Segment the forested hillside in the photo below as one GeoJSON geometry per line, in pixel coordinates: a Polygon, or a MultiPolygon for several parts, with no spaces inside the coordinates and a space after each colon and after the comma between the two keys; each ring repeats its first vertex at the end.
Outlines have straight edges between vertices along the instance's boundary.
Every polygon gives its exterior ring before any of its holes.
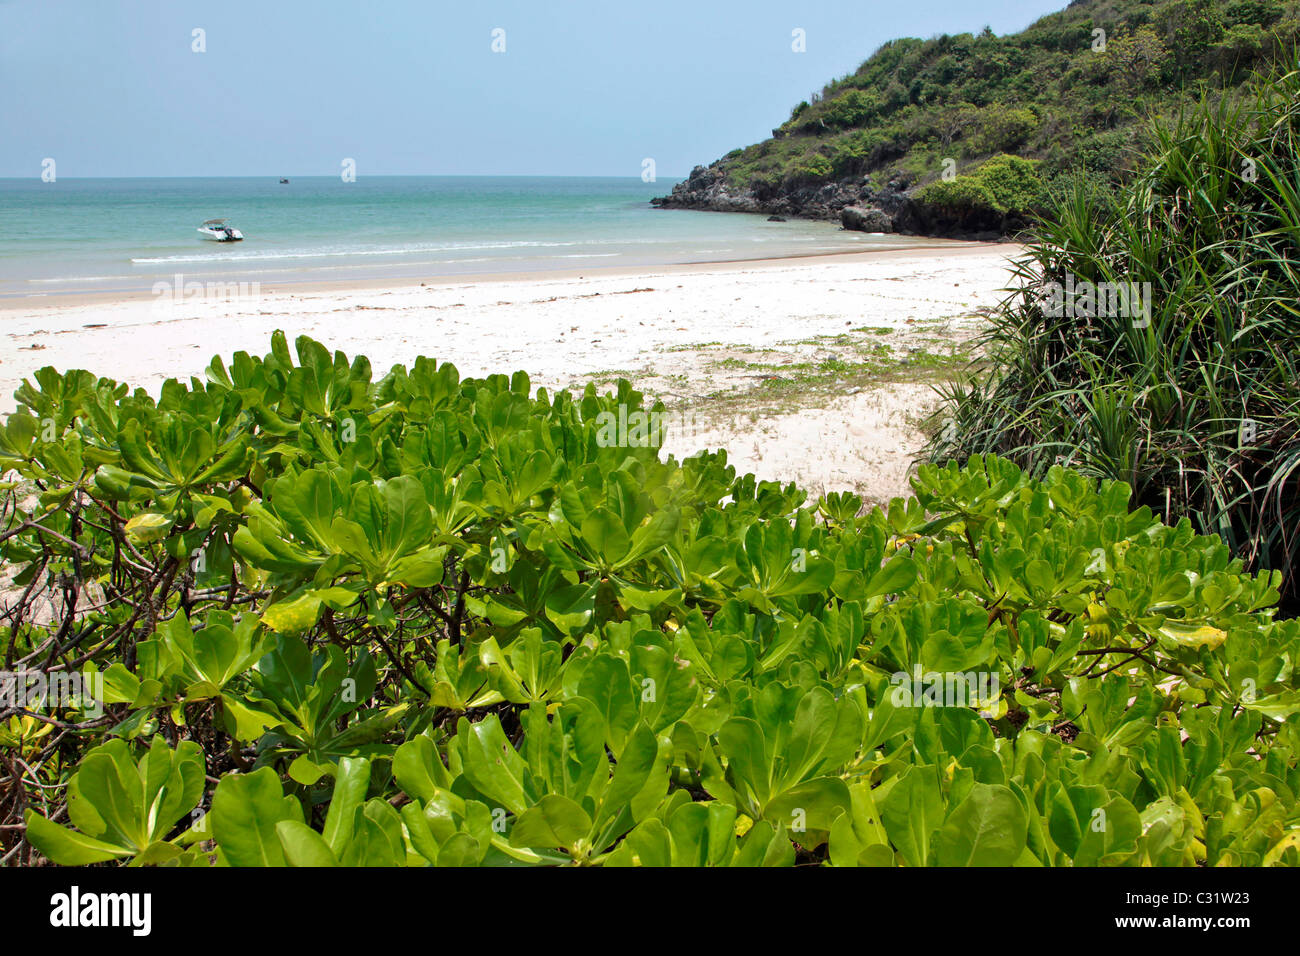
{"type": "Polygon", "coordinates": [[[1047,189],[1064,177],[1085,174],[1095,180],[1119,181],[1131,173],[1144,118],[1172,114],[1203,95],[1237,91],[1254,68],[1293,53],[1300,26],[1297,4],[1257,0],[1081,0],[1013,35],[965,34],[894,40],[884,45],[855,71],[797,104],[769,140],[733,151],[707,168],[699,167],[659,205],[838,219],[845,207],[858,206],[880,214],[847,216],[846,225],[870,230],[946,234],[1013,231],[1032,218],[1047,189]],[[1005,154],[1028,161],[1014,164],[1005,154]]]}

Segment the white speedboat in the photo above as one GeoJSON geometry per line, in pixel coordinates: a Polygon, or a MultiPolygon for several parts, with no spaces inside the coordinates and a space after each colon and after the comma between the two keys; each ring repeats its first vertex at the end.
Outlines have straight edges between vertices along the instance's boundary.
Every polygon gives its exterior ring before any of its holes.
{"type": "Polygon", "coordinates": [[[207,238],[220,242],[241,241],[243,237],[240,231],[229,225],[226,218],[207,220],[196,230],[207,238]]]}

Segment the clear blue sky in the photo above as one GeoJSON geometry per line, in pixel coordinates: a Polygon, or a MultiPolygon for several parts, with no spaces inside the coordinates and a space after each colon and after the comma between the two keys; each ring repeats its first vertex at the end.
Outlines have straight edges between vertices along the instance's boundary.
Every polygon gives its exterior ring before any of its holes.
{"type": "Polygon", "coordinates": [[[356,159],[358,174],[639,175],[643,157],[654,157],[660,180],[670,180],[741,145],[759,141],[788,116],[789,108],[834,77],[847,74],[889,38],[992,29],[1014,33],[1067,0],[999,0],[997,4],[950,0],[799,2],[792,0],[670,0],[653,4],[631,0],[461,0],[0,0],[0,176],[40,176],[42,159],[53,157],[59,176],[337,175],[344,156],[356,159]],[[207,53],[191,52],[193,28],[206,30],[207,53]],[[806,31],[806,53],[791,52],[791,31],[806,31]],[[505,53],[491,52],[493,28],[505,29],[505,53]]]}

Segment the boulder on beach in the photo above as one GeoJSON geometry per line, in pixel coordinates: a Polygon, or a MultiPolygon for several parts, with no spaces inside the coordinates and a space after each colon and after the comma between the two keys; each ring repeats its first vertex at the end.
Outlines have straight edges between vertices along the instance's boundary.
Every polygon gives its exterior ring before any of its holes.
{"type": "Polygon", "coordinates": [[[880,209],[853,205],[842,208],[840,216],[843,228],[850,230],[877,233],[888,233],[893,231],[893,223],[891,217],[880,209]]]}

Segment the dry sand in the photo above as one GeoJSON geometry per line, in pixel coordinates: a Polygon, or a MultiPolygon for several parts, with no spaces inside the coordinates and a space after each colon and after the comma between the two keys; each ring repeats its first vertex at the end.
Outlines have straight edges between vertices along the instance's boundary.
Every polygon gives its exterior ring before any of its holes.
{"type": "Polygon", "coordinates": [[[932,383],[949,373],[944,358],[982,326],[976,310],[996,303],[1010,278],[1007,259],[1020,251],[1016,245],[938,243],[931,249],[658,268],[636,273],[605,271],[418,283],[247,289],[237,296],[205,289],[200,296],[169,289],[162,295],[122,299],[10,300],[0,310],[0,413],[14,409],[13,390],[39,367],[84,368],[155,392],[167,377],[201,376],[212,356],[242,350],[264,355],[273,330],[310,335],[331,348],[369,356],[378,377],[394,363],[408,364],[421,353],[455,364],[463,376],[527,369],[535,386],[580,388],[591,379],[604,386],[621,376],[691,419],[695,427],[670,431],[664,449],[680,456],[705,447],[726,447],[738,469],[768,480],[797,481],[811,493],[851,489],[877,502],[906,492],[909,467],[925,439],[917,425],[937,405],[932,383]]]}

